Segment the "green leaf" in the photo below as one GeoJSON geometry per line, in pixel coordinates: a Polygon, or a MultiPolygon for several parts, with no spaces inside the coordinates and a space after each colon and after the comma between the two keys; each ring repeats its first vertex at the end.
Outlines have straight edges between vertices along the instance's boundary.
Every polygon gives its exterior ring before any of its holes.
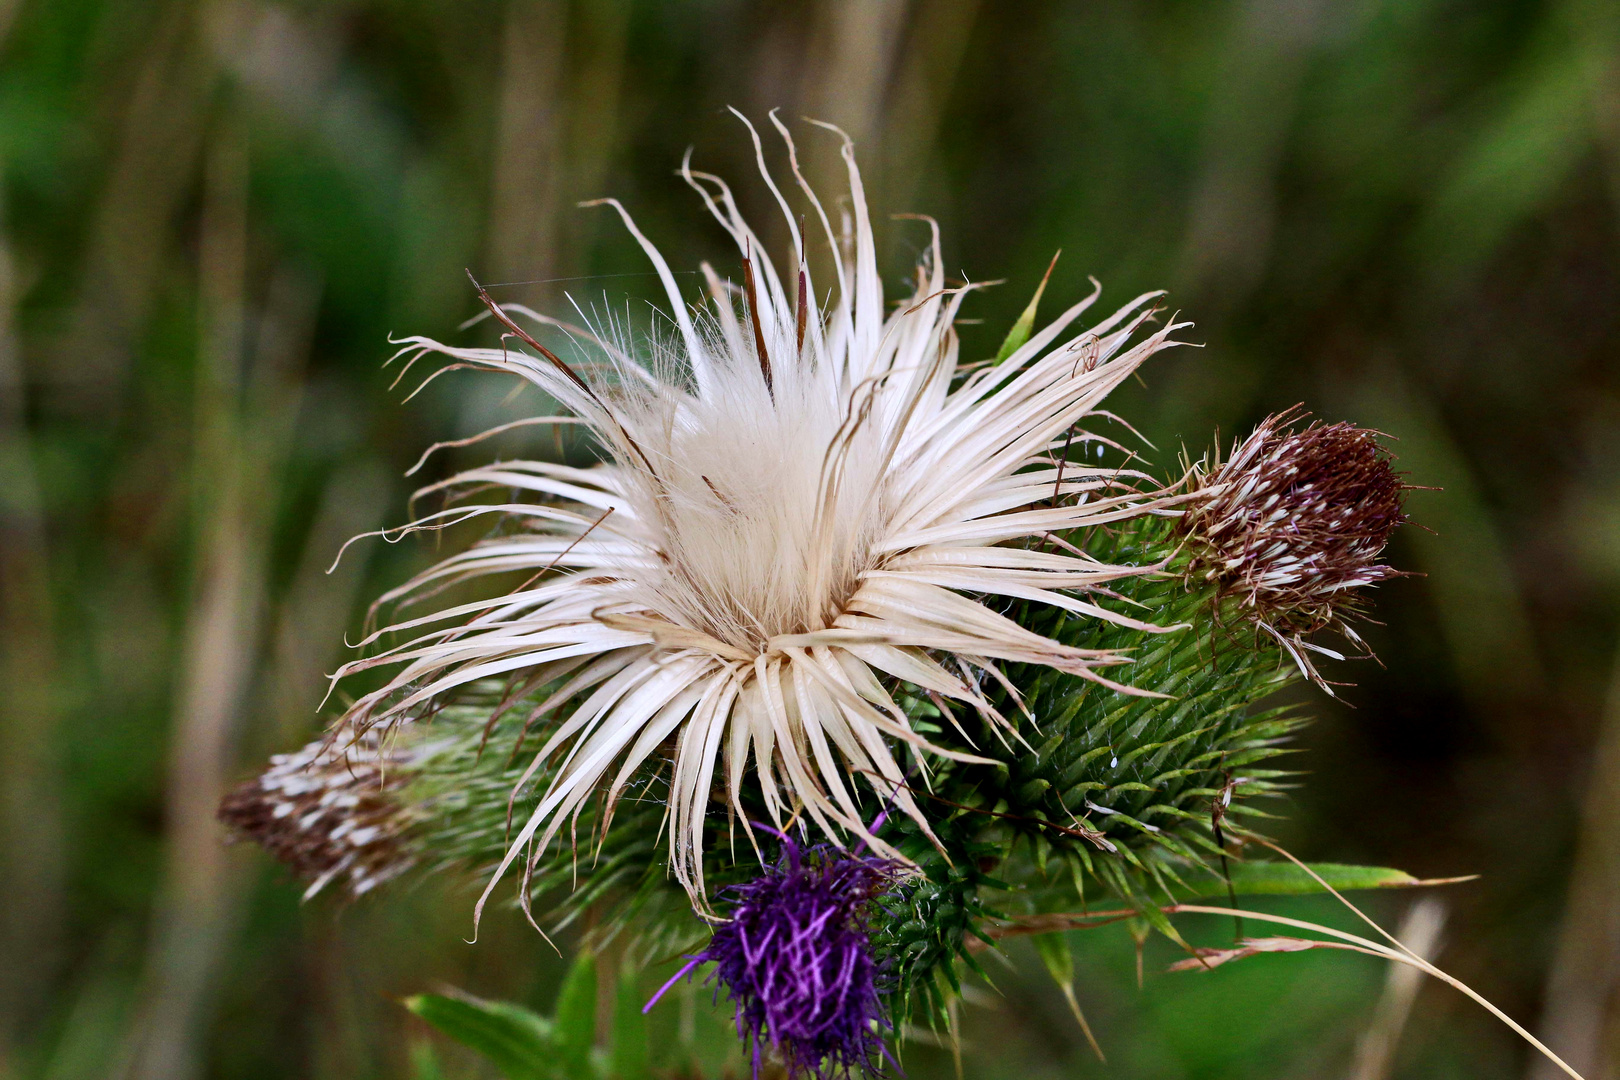
{"type": "Polygon", "coordinates": [[[634,969],[627,966],[621,974],[617,995],[610,1053],[609,1073],[616,1080],[650,1080],[649,1051],[645,1017],[642,1012],[644,995],[634,976],[634,969]]]}
{"type": "Polygon", "coordinates": [[[591,1063],[591,1051],[595,1043],[597,988],[596,958],[589,951],[581,950],[566,975],[560,991],[553,1023],[559,1072],[572,1080],[591,1080],[596,1075],[591,1063]]]}
{"type": "Polygon", "coordinates": [[[405,999],[405,1007],[446,1036],[484,1056],[509,1080],[551,1080],[561,1075],[555,1068],[558,1054],[551,1023],[531,1011],[509,1003],[483,1001],[469,995],[447,996],[432,994],[421,994],[405,999]]]}
{"type": "MultiPolygon", "coordinates": [[[[1239,895],[1306,895],[1322,893],[1327,891],[1304,870],[1291,863],[1272,861],[1232,863],[1230,870],[1233,890],[1239,895]]],[[[1327,863],[1309,864],[1310,868],[1334,889],[1340,891],[1397,888],[1412,888],[1451,883],[1465,879],[1445,879],[1423,880],[1397,869],[1327,863]]],[[[1200,876],[1188,882],[1188,891],[1195,897],[1224,897],[1227,892],[1226,882],[1218,877],[1200,876]]]]}
{"type": "Polygon", "coordinates": [[[412,1080],[444,1080],[432,1043],[424,1039],[412,1043],[409,1050],[412,1080]]]}
{"type": "Polygon", "coordinates": [[[1028,305],[1009,331],[995,357],[995,363],[999,364],[1004,361],[1026,343],[1031,335],[1039,302],[1061,251],[1060,249],[1054,256],[1047,270],[1028,305]]]}

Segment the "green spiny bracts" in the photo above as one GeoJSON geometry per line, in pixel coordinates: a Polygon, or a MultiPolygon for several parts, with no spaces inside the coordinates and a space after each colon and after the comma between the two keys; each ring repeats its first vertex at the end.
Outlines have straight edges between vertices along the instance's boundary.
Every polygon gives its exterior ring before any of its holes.
{"type": "MultiPolygon", "coordinates": [[[[1189,470],[1187,499],[1176,514],[1140,517],[1072,540],[1109,564],[1156,568],[1111,585],[1117,608],[1155,624],[1132,626],[1021,605],[1011,613],[1024,626],[1068,645],[1126,652],[1133,662],[1117,676],[1134,694],[1044,668],[1011,666],[996,704],[1005,714],[1027,710],[1026,745],[1001,754],[996,765],[952,763],[935,776],[929,798],[954,809],[954,841],[918,862],[970,863],[1007,881],[995,903],[1016,917],[1086,908],[1088,882],[1136,908],[1148,923],[1175,937],[1158,905],[1201,892],[1229,873],[1229,842],[1253,835],[1242,819],[1267,816],[1245,800],[1280,793],[1289,774],[1273,763],[1304,718],[1287,705],[1265,706],[1302,677],[1327,686],[1308,658],[1310,633],[1332,627],[1359,643],[1346,621],[1365,601],[1359,590],[1397,574],[1376,561],[1402,516],[1403,486],[1374,433],[1343,424],[1294,430],[1288,413],[1268,420],[1228,456],[1189,470]],[[999,835],[999,858],[986,861],[977,850],[999,835]],[[1027,843],[1028,858],[1014,856],[1027,843]]],[[[898,964],[902,995],[940,984],[941,974],[920,963],[898,964]]],[[[935,950],[927,955],[949,968],[966,955],[935,950]]],[[[897,917],[923,922],[918,909],[897,917]]]]}
{"type": "MultiPolygon", "coordinates": [[[[700,944],[706,928],[694,919],[685,891],[668,875],[666,846],[659,842],[668,809],[665,771],[655,766],[637,775],[619,802],[604,832],[599,801],[585,806],[561,839],[526,860],[512,893],[531,920],[544,919],[546,931],[554,932],[575,923],[588,909],[593,914],[593,947],[633,926],[634,941],[648,957],[676,953],[700,944]]],[[[554,762],[525,777],[533,755],[521,752],[526,742],[519,718],[551,689],[544,686],[512,708],[484,737],[489,709],[446,709],[433,719],[432,727],[458,729],[454,751],[437,757],[400,791],[400,797],[421,809],[416,841],[432,857],[423,859],[426,871],[485,881],[507,852],[517,822],[521,823],[554,779],[554,762]]],[[[731,830],[723,811],[705,822],[705,871],[714,890],[749,879],[762,865],[739,828],[731,830]]]]}
{"type": "MultiPolygon", "coordinates": [[[[976,748],[1002,759],[997,765],[955,763],[938,773],[927,797],[951,828],[939,832],[946,854],[925,850],[914,854],[932,886],[909,891],[895,919],[911,931],[894,935],[898,992],[922,1020],[939,1021],[945,988],[954,987],[973,934],[988,940],[994,918],[1083,909],[1089,899],[1112,894],[1154,917],[1160,905],[1219,876],[1221,847],[1214,838],[1216,805],[1228,822],[1223,839],[1246,833],[1231,817],[1261,813],[1240,800],[1278,791],[1286,772],[1263,764],[1283,752],[1282,742],[1303,721],[1285,707],[1255,710],[1256,705],[1300,678],[1274,641],[1240,625],[1212,636],[1210,606],[1220,601],[1213,587],[1188,587],[1174,518],[1140,518],[1087,543],[1094,553],[1117,564],[1163,565],[1163,572],[1123,579],[1114,586],[1117,607],[1172,629],[1160,633],[1090,618],[1053,616],[1032,629],[1081,648],[1130,649],[1135,661],[1115,677],[1166,697],[1135,695],[1045,669],[1010,668],[1006,673],[1032,716],[1022,727],[1029,746],[976,748]],[[948,891],[947,913],[972,912],[970,925],[947,927],[930,909],[948,891]]],[[[1005,691],[996,705],[1009,715],[1019,706],[1005,691]]]]}
{"type": "Polygon", "coordinates": [[[1006,831],[988,830],[970,809],[948,809],[937,817],[932,826],[949,859],[910,821],[895,822],[891,841],[918,866],[918,875],[903,883],[875,925],[874,946],[892,983],[893,1016],[918,1018],[937,1026],[944,1019],[946,1002],[960,991],[960,967],[980,970],[971,950],[974,942],[991,943],[981,928],[1002,914],[992,902],[1008,886],[992,875],[1006,852],[1006,831]]]}
{"type": "MultiPolygon", "coordinates": [[[[1238,622],[1213,631],[1217,594],[1212,587],[1189,587],[1183,572],[1187,556],[1177,549],[1174,519],[1145,518],[1093,539],[1089,547],[1113,560],[1166,565],[1160,573],[1120,580],[1112,590],[1128,604],[1116,605],[1171,629],[1159,632],[1060,614],[1026,616],[1069,645],[1129,650],[1134,662],[1119,673],[1120,682],[1161,696],[1141,696],[1047,670],[1009,670],[1009,682],[1022,689],[1033,753],[1011,753],[1004,767],[954,765],[952,785],[976,790],[1039,849],[1048,845],[1111,884],[1125,867],[1163,886],[1177,863],[1195,868],[1221,852],[1212,835],[1211,814],[1214,801],[1232,795],[1228,815],[1254,814],[1239,799],[1273,792],[1284,773],[1261,765],[1282,752],[1281,743],[1301,721],[1286,708],[1254,709],[1299,677],[1275,643],[1238,622]]],[[[1019,707],[1009,697],[1000,703],[1009,710],[1019,707]]]]}

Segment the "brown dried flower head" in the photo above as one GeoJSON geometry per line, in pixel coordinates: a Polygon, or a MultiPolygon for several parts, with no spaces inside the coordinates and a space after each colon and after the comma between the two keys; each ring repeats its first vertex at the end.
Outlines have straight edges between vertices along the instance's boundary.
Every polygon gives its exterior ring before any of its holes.
{"type": "Polygon", "coordinates": [[[1339,658],[1341,654],[1304,640],[1312,633],[1332,627],[1364,652],[1367,646],[1346,621],[1362,612],[1362,588],[1402,574],[1378,560],[1393,532],[1404,520],[1404,485],[1377,433],[1348,423],[1297,425],[1305,416],[1295,409],[1267,418],[1229,456],[1195,468],[1194,478],[1204,497],[1192,500],[1180,524],[1191,554],[1189,580],[1216,585],[1223,598],[1233,598],[1246,618],[1277,639],[1310,679],[1331,692],[1307,654],[1313,652],[1339,658]]]}
{"type": "Polygon", "coordinates": [[[325,738],[310,743],[295,753],[272,756],[268,770],[236,787],[222,801],[217,816],[240,838],[256,841],[309,885],[304,895],[307,900],[336,879],[355,898],[407,871],[417,860],[406,836],[416,817],[397,796],[411,775],[411,753],[383,747],[374,734],[352,739],[325,738]]]}

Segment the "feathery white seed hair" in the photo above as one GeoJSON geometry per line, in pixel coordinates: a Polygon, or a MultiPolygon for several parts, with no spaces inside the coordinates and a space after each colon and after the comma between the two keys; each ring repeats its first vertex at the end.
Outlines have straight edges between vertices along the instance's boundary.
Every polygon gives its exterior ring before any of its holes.
{"type": "Polygon", "coordinates": [[[387,685],[355,702],[346,719],[364,725],[401,721],[479,679],[516,677],[522,690],[557,683],[532,718],[562,714],[523,780],[555,757],[553,778],[478,903],[525,849],[532,860],[605,784],[607,813],[648,758],[674,739],[668,817],[671,868],[700,908],[704,905],[702,833],[718,767],[737,815],[750,757],[771,820],[802,812],[837,843],[856,837],[887,858],[899,853],[867,832],[855,789],[863,782],[932,834],[894,751],[904,745],[923,769],[926,753],[984,761],[936,747],[915,730],[890,690],[906,683],[932,698],[954,722],[950,701],[975,709],[1003,733],[1013,729],[981,693],[980,674],[1005,682],[995,662],[1037,663],[1114,686],[1096,670],[1125,658],[1039,637],[973,598],[1014,597],[1140,626],[1085,599],[1086,590],[1142,569],[1109,566],[1077,553],[1008,544],[1106,523],[1165,505],[1122,484],[1122,473],[1056,460],[1077,425],[1182,324],[1169,324],[1130,346],[1155,292],[1054,346],[1099,293],[1074,305],[1000,364],[982,367],[953,389],[959,344],[952,323],[968,287],[946,287],[936,224],[911,297],[886,318],[871,226],[851,141],[841,131],[852,212],[839,239],[797,164],[790,135],[773,113],[799,187],[832,250],[838,297],[828,310],[807,311],[815,294],[797,221],[765,164],[757,132],[750,126],[760,170],[792,233],[791,295],[719,178],[683,167],[681,173],[740,248],[747,288],[723,286],[709,269],[710,304],[689,311],[665,260],[617,202],[609,199],[662,278],[679,336],[647,367],[595,336],[605,360],[576,375],[490,303],[492,313],[534,351],[453,347],[414,336],[399,355],[442,354],[461,364],[521,375],[563,404],[598,440],[611,460],[592,468],[519,460],[473,469],[425,490],[511,489],[537,501],[456,506],[421,518],[411,528],[432,528],[486,513],[515,519],[523,531],[494,536],[426,571],[382,599],[423,598],[450,582],[518,571],[529,578],[517,591],[408,620],[369,636],[414,631],[412,640],[345,666],[336,677],[381,664],[403,665],[387,685]]]}

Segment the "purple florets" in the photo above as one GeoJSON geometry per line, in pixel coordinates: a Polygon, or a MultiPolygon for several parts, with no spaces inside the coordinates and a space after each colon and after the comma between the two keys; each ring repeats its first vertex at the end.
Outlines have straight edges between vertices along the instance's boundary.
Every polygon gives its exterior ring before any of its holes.
{"type": "Polygon", "coordinates": [[[759,1076],[762,1044],[775,1045],[791,1076],[848,1076],[853,1069],[875,1074],[879,1058],[887,1056],[882,1036],[890,1027],[879,996],[880,968],[872,953],[868,918],[873,901],[894,886],[903,868],[893,861],[852,855],[824,845],[802,851],[792,839],[784,836],[782,860],[755,880],[723,891],[722,896],[730,902],[729,919],[717,927],[707,948],[695,956],[682,974],[705,961],[717,964],[712,977],[735,1004],[738,1035],[751,1045],[755,1077],[759,1076]]]}

